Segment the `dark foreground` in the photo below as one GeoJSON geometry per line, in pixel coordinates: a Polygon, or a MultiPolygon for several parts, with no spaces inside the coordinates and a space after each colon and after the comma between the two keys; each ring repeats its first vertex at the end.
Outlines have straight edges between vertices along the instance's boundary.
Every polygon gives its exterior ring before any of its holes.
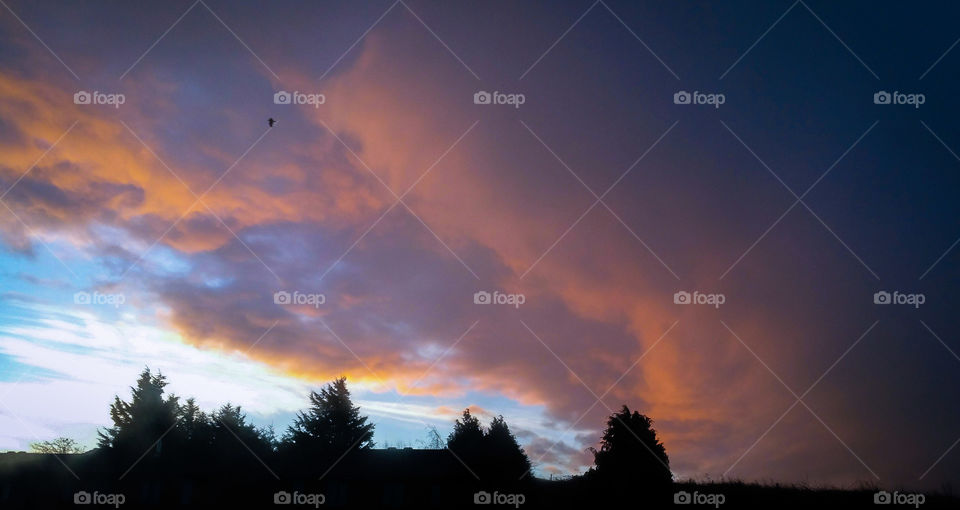
{"type": "Polygon", "coordinates": [[[766,508],[960,508],[960,499],[940,493],[917,494],[901,491],[878,495],[878,489],[869,487],[847,490],[736,483],[675,483],[668,487],[649,487],[638,481],[611,482],[582,477],[556,481],[531,478],[513,482],[476,480],[447,450],[374,450],[343,458],[333,468],[280,462],[273,466],[244,463],[221,465],[194,461],[176,466],[143,458],[134,466],[114,466],[99,452],[60,456],[19,453],[0,454],[0,508],[116,508],[121,509],[195,507],[224,508],[580,508],[591,509],[613,504],[633,509],[654,508],[766,508]],[[889,504],[875,504],[876,498],[892,500],[889,504]]]}

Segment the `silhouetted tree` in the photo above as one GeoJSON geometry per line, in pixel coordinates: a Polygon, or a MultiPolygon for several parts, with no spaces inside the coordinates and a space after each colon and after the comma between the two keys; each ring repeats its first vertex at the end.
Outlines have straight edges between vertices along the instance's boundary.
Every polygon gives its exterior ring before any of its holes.
{"type": "Polygon", "coordinates": [[[194,448],[204,448],[212,443],[212,429],[209,416],[200,409],[195,403],[195,399],[191,397],[187,399],[184,405],[180,407],[179,412],[180,420],[178,424],[180,435],[187,444],[194,448]]]}
{"type": "MultiPolygon", "coordinates": [[[[468,408],[464,410],[446,444],[480,478],[479,483],[448,452],[419,450],[369,451],[341,458],[346,448],[372,449],[373,427],[352,403],[343,377],[310,394],[311,408],[298,414],[283,446],[293,455],[278,454],[272,427],[258,428],[248,421],[240,406],[227,404],[205,414],[191,398],[180,405],[176,396],[165,396],[166,378],[145,368],[139,377],[128,402],[116,397],[109,410],[115,425],[100,432],[101,449],[84,456],[38,459],[22,452],[0,455],[0,508],[62,508],[77,488],[87,487],[104,495],[125,495],[127,508],[220,507],[245,508],[257,501],[267,501],[271,492],[280,503],[279,490],[329,493],[334,507],[351,508],[461,506],[475,490],[497,490],[502,494],[524,494],[536,507],[587,508],[666,508],[673,497],[668,457],[649,418],[625,406],[609,417],[599,448],[593,450],[596,465],[586,475],[549,483],[518,480],[531,464],[502,415],[493,418],[486,430],[468,408]]],[[[804,486],[761,486],[741,483],[703,484],[690,481],[678,483],[677,490],[715,493],[721,490],[732,500],[760,508],[811,508],[830,502],[843,507],[858,507],[876,494],[873,488],[840,491],[835,489],[813,490],[804,486]]],[[[67,437],[32,444],[33,450],[60,454],[78,451],[80,445],[67,437]]],[[[926,505],[933,508],[959,508],[956,496],[931,494],[926,505]]],[[[433,447],[442,442],[435,428],[428,427],[433,447]]]]}
{"type": "Polygon", "coordinates": [[[631,412],[625,404],[620,411],[610,416],[599,449],[591,449],[594,455],[595,465],[594,475],[600,479],[645,486],[668,486],[672,480],[668,457],[664,445],[659,440],[650,418],[636,411],[631,412]]]}
{"type": "Polygon", "coordinates": [[[531,467],[528,457],[509,428],[502,415],[494,417],[484,437],[484,451],[489,460],[489,474],[495,477],[514,482],[520,479],[531,467]]]}
{"type": "Polygon", "coordinates": [[[211,415],[209,426],[211,431],[212,453],[220,462],[230,466],[254,462],[256,458],[261,461],[272,453],[273,447],[272,442],[268,434],[262,431],[246,420],[246,416],[241,410],[241,406],[233,406],[228,403],[221,407],[211,415]]]}
{"type": "Polygon", "coordinates": [[[340,455],[351,449],[371,449],[374,445],[373,439],[374,425],[367,422],[367,417],[360,415],[359,407],[353,405],[349,391],[346,386],[346,377],[341,377],[330,383],[317,392],[313,391],[310,395],[310,408],[305,412],[299,412],[287,434],[286,442],[297,450],[309,454],[321,453],[325,454],[340,455]]]}
{"type": "Polygon", "coordinates": [[[454,428],[447,440],[447,447],[455,455],[472,471],[482,479],[514,483],[520,480],[521,476],[529,470],[531,463],[502,416],[493,417],[489,428],[485,430],[477,417],[471,414],[470,409],[465,409],[460,419],[456,420],[454,428]]]}
{"type": "Polygon", "coordinates": [[[270,424],[264,427],[258,429],[262,439],[268,446],[271,451],[275,452],[279,449],[280,443],[277,437],[273,424],[270,424]]]}
{"type": "Polygon", "coordinates": [[[463,457],[476,458],[482,452],[484,440],[484,432],[479,420],[471,414],[469,409],[465,409],[460,419],[456,420],[453,430],[447,440],[447,448],[452,451],[455,455],[463,457]]]}
{"type": "Polygon", "coordinates": [[[417,441],[422,444],[424,449],[440,450],[444,448],[444,442],[440,434],[435,426],[429,425],[427,428],[426,440],[417,441]]]}
{"type": "Polygon", "coordinates": [[[64,437],[59,437],[51,440],[33,443],[30,445],[32,450],[38,453],[49,454],[78,454],[83,452],[84,448],[73,439],[64,437]]]}
{"type": "MultiPolygon", "coordinates": [[[[108,448],[123,454],[139,455],[152,450],[157,456],[162,452],[165,440],[178,421],[180,409],[177,396],[173,395],[164,398],[164,389],[167,385],[166,378],[160,373],[152,374],[149,368],[145,368],[139,377],[135,387],[131,387],[131,401],[125,401],[116,396],[114,402],[110,407],[110,414],[114,426],[99,432],[99,447],[108,448]]],[[[175,436],[168,439],[175,443],[175,436]]]]}

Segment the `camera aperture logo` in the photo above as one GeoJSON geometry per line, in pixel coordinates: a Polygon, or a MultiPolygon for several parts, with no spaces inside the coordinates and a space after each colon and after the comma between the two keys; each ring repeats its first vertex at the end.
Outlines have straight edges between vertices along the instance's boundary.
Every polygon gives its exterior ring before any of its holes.
{"type": "Polygon", "coordinates": [[[912,105],[916,110],[925,102],[925,95],[921,93],[912,93],[908,94],[895,91],[891,93],[883,90],[876,92],[873,96],[873,103],[879,105],[912,105]]]}
{"type": "Polygon", "coordinates": [[[681,290],[675,293],[673,299],[675,304],[684,305],[692,304],[705,305],[711,305],[717,308],[726,302],[725,294],[715,293],[709,294],[696,291],[690,292],[681,290]]]}
{"type": "Polygon", "coordinates": [[[493,304],[504,305],[511,305],[517,308],[526,302],[525,294],[519,293],[510,294],[497,291],[490,292],[481,290],[474,293],[473,299],[474,304],[483,305],[493,304]]]}
{"type": "Polygon", "coordinates": [[[874,504],[883,505],[910,505],[917,508],[925,502],[925,495],[921,493],[901,493],[896,491],[891,494],[891,493],[884,491],[879,491],[874,494],[874,504]]]}
{"type": "Polygon", "coordinates": [[[297,91],[289,92],[281,90],[275,93],[273,97],[274,104],[283,105],[303,105],[312,106],[318,109],[320,105],[325,104],[326,100],[325,95],[321,93],[305,93],[297,91]]]}
{"type": "Polygon", "coordinates": [[[111,294],[107,294],[96,292],[91,293],[89,292],[81,291],[74,294],[73,299],[75,304],[86,305],[109,305],[117,308],[125,303],[125,295],[121,293],[111,294]]]}
{"type": "Polygon", "coordinates": [[[311,306],[318,308],[326,302],[325,295],[320,293],[302,293],[299,291],[288,292],[290,291],[280,290],[273,294],[274,303],[278,305],[288,305],[311,306]]]}
{"type": "Polygon", "coordinates": [[[318,493],[301,493],[296,491],[292,493],[284,491],[274,492],[274,505],[310,505],[317,508],[321,505],[325,504],[325,495],[318,493]]]}
{"type": "Polygon", "coordinates": [[[73,95],[73,100],[76,105],[105,105],[112,106],[116,108],[125,103],[125,95],[121,93],[106,93],[98,91],[89,92],[81,90],[77,92],[73,95]]]}
{"type": "Polygon", "coordinates": [[[725,95],[721,93],[705,93],[697,91],[689,92],[682,90],[673,94],[673,103],[679,105],[712,105],[716,110],[725,102],[725,95]]]}
{"type": "Polygon", "coordinates": [[[124,494],[120,494],[102,493],[95,491],[91,493],[84,491],[79,491],[74,494],[74,505],[108,505],[117,508],[124,504],[126,499],[124,494]]]}
{"type": "Polygon", "coordinates": [[[725,502],[725,495],[718,493],[702,493],[695,491],[692,494],[685,491],[679,491],[674,494],[674,505],[687,505],[691,504],[700,505],[711,505],[718,509],[725,502]]]}
{"type": "Polygon", "coordinates": [[[525,495],[520,493],[514,494],[499,493],[495,490],[492,494],[485,491],[480,491],[475,493],[474,494],[474,504],[479,505],[511,505],[518,508],[525,503],[525,495]]]}
{"type": "Polygon", "coordinates": [[[511,105],[518,109],[521,105],[525,103],[525,95],[521,93],[504,93],[497,91],[492,92],[482,91],[477,91],[473,97],[474,104],[481,105],[511,105]]]}
{"type": "Polygon", "coordinates": [[[896,291],[890,292],[882,290],[875,293],[873,298],[874,304],[881,305],[895,304],[900,305],[910,305],[917,308],[925,303],[925,295],[921,293],[907,294],[896,291]]]}

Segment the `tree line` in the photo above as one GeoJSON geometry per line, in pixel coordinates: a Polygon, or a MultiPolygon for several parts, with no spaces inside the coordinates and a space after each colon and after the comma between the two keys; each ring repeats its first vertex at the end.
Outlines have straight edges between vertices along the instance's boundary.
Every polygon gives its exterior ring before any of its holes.
{"type": "MultiPolygon", "coordinates": [[[[99,431],[97,454],[119,467],[140,463],[146,471],[167,468],[204,473],[234,473],[241,471],[252,479],[263,475],[265,469],[279,479],[272,467],[321,472],[343,462],[345,457],[374,449],[374,426],[353,402],[344,376],[309,394],[309,406],[296,414],[292,424],[279,436],[272,426],[258,427],[251,423],[240,406],[227,403],[209,413],[201,410],[193,398],[184,399],[166,392],[168,381],[163,374],[144,368],[126,400],[116,395],[109,411],[113,425],[99,431]]],[[[668,486],[672,479],[665,447],[658,438],[650,418],[625,406],[610,416],[598,447],[589,449],[594,457],[594,465],[581,478],[592,481],[668,486]]],[[[453,425],[453,429],[444,442],[434,428],[430,430],[432,448],[446,449],[477,479],[516,483],[532,479],[532,463],[503,416],[495,416],[486,428],[467,408],[453,425]]],[[[33,444],[35,450],[42,453],[78,453],[80,446],[69,438],[33,444]]]]}

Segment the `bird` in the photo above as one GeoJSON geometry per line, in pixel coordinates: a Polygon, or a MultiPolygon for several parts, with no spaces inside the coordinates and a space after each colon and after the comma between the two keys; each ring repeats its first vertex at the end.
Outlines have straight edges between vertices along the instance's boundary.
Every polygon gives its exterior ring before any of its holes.
{"type": "Polygon", "coordinates": [[[268,119],[268,124],[271,128],[275,125],[276,121],[275,119],[271,118],[268,119]]]}

